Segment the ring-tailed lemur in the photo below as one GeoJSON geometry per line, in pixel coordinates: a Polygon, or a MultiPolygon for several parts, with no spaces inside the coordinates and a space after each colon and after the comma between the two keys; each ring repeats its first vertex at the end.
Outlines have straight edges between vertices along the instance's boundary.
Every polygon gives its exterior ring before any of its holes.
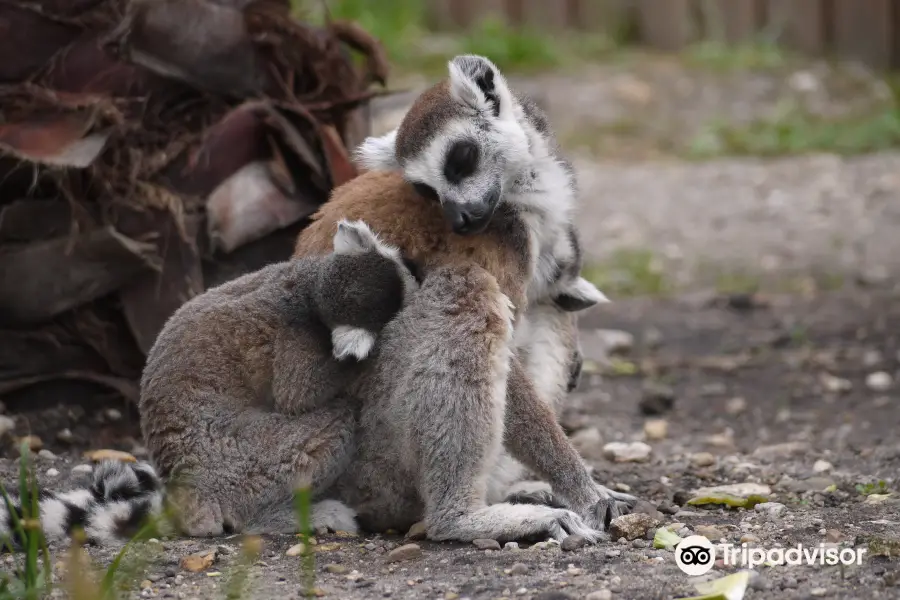
{"type": "MultiPolygon", "coordinates": [[[[228,444],[227,429],[268,409],[283,415],[283,423],[272,417],[269,436],[294,436],[290,416],[328,408],[360,371],[360,362],[373,350],[378,333],[399,311],[419,284],[396,249],[382,243],[363,222],[341,221],[333,238],[332,254],[274,264],[211,289],[184,304],[169,318],[149,354],[142,381],[141,414],[148,416],[150,430],[187,431],[198,414],[211,416],[222,408],[220,438],[209,443],[228,444]],[[221,398],[219,406],[206,405],[200,400],[207,394],[221,398]]],[[[69,533],[74,526],[83,528],[89,542],[108,542],[133,533],[146,516],[160,513],[164,501],[160,479],[150,464],[107,461],[97,467],[90,490],[41,494],[40,509],[46,535],[53,540],[69,533]]],[[[175,447],[150,448],[171,472],[191,460],[203,460],[203,452],[180,454],[167,463],[165,451],[179,453],[175,447]]],[[[280,477],[288,494],[304,475],[300,461],[294,478],[286,468],[284,473],[270,473],[273,482],[280,477]]],[[[258,448],[245,448],[244,465],[230,465],[249,474],[256,464],[258,448]]],[[[12,516],[0,507],[0,537],[12,533],[12,516]]],[[[194,505],[189,519],[199,519],[210,508],[194,505]]],[[[248,496],[246,512],[253,513],[257,508],[248,496]]],[[[235,461],[242,450],[234,447],[235,461]]],[[[216,422],[204,424],[214,430],[216,422]]]]}
{"type": "MultiPolygon", "coordinates": [[[[572,296],[569,309],[596,303],[579,283],[571,294],[554,294],[556,267],[540,258],[553,255],[570,222],[575,189],[570,169],[553,151],[552,137],[537,106],[514,97],[496,67],[482,57],[462,56],[450,61],[450,77],[421,95],[397,132],[365,144],[362,154],[370,166],[399,167],[402,172],[372,170],[339,187],[298,240],[295,257],[327,254],[337,221],[362,218],[383,238],[415,263],[424,274],[422,288],[379,336],[380,342],[349,390],[351,408],[337,406],[294,416],[291,439],[271,423],[280,416],[266,411],[229,420],[215,418],[229,407],[201,393],[192,398],[192,407],[209,400],[216,409],[194,411],[190,417],[203,426],[165,426],[170,420],[144,414],[146,436],[160,447],[152,453],[164,472],[197,450],[207,453],[208,460],[193,465],[202,475],[187,478],[187,487],[209,510],[184,531],[190,535],[216,534],[230,525],[247,530],[296,531],[291,502],[272,469],[304,468],[318,501],[313,507],[337,529],[355,529],[354,513],[367,527],[400,527],[423,516],[432,539],[516,538],[580,533],[590,540],[599,540],[612,517],[630,509],[637,499],[595,484],[556,420],[551,404],[536,388],[512,341],[511,315],[517,322],[544,298],[572,296]],[[566,509],[500,503],[487,506],[487,482],[500,465],[501,445],[552,485],[555,497],[566,509]],[[236,509],[243,501],[232,493],[238,489],[265,494],[269,503],[263,515],[252,515],[242,522],[236,509]],[[235,448],[229,435],[246,445],[261,444],[255,469],[231,469],[235,448]],[[282,461],[290,449],[298,460],[282,461]],[[183,447],[169,456],[163,447],[183,447]],[[471,155],[472,140],[478,148],[474,161],[471,155]],[[354,447],[352,464],[343,468],[354,447]]],[[[571,319],[559,321],[561,331],[572,326],[571,319]]],[[[564,381],[571,365],[559,367],[564,381]]]]}

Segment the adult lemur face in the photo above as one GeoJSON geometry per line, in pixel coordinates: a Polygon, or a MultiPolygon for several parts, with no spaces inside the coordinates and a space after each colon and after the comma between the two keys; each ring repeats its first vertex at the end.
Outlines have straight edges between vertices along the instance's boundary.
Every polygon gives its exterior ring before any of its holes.
{"type": "Polygon", "coordinates": [[[513,97],[497,67],[487,59],[479,56],[463,55],[450,60],[448,78],[423,92],[412,106],[397,130],[379,138],[371,138],[364,143],[359,153],[363,163],[373,169],[399,168],[422,196],[440,202],[447,220],[456,234],[470,235],[481,233],[490,221],[506,187],[517,177],[530,158],[527,135],[515,116],[513,97]]]}

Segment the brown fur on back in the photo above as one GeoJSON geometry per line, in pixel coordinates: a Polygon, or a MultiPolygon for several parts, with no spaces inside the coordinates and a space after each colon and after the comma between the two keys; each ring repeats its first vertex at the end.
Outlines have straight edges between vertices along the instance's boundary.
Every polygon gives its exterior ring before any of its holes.
{"type": "Polygon", "coordinates": [[[327,254],[331,249],[332,239],[340,219],[362,220],[386,243],[397,247],[405,257],[421,265],[425,272],[440,266],[477,264],[495,277],[502,291],[513,302],[517,316],[526,308],[526,288],[532,272],[528,228],[512,207],[501,204],[487,229],[477,236],[463,236],[454,234],[446,223],[439,204],[422,198],[397,172],[369,171],[335,189],[331,197],[313,217],[313,222],[300,233],[293,257],[327,254]]]}

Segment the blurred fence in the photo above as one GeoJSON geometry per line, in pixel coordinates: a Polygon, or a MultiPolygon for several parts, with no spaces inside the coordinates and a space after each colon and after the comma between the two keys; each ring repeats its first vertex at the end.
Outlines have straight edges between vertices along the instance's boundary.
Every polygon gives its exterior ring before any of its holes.
{"type": "Polygon", "coordinates": [[[515,25],[524,25],[540,30],[576,29],[587,32],[597,31],[659,49],[672,51],[701,40],[717,40],[728,43],[748,42],[763,36],[796,51],[814,55],[826,55],[859,60],[877,68],[900,68],[900,0],[428,0],[431,24],[442,29],[466,27],[489,15],[500,17],[515,25]]]}

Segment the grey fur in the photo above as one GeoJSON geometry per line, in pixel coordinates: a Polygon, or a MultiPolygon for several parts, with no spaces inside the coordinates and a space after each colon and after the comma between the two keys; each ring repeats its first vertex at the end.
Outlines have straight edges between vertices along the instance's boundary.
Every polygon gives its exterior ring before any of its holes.
{"type": "Polygon", "coordinates": [[[144,437],[161,474],[170,479],[170,495],[181,530],[190,535],[217,535],[230,530],[266,531],[287,526],[269,519],[283,505],[290,506],[294,489],[303,483],[320,490],[347,465],[352,447],[354,409],[341,394],[361,371],[362,363],[334,359],[331,330],[344,325],[377,333],[399,310],[416,285],[396,251],[381,244],[363,223],[341,223],[335,236],[335,253],[275,264],[207,291],[184,304],[166,323],[149,354],[141,382],[140,407],[144,437]]]}

